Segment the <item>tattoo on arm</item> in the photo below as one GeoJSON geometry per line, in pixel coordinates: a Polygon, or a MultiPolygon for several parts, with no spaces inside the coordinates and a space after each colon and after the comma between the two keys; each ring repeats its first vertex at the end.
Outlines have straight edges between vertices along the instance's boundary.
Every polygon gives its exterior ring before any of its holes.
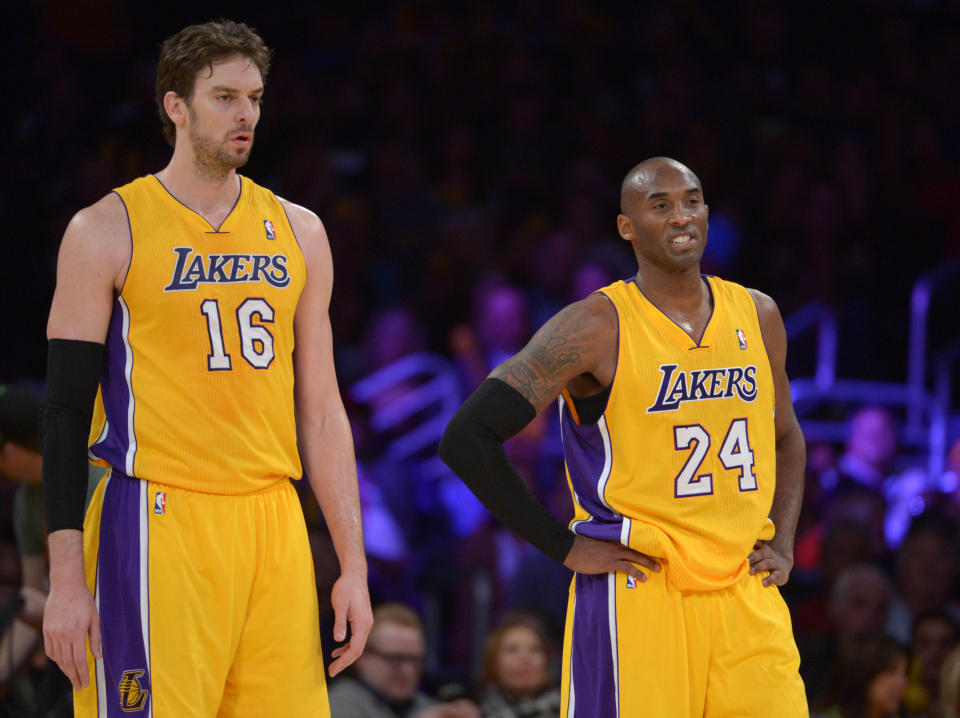
{"type": "Polygon", "coordinates": [[[599,331],[591,316],[581,309],[572,306],[562,311],[540,329],[521,352],[501,364],[491,373],[491,377],[500,379],[515,389],[539,411],[547,403],[555,398],[571,378],[588,370],[580,366],[587,349],[592,349],[599,336],[599,331]]]}

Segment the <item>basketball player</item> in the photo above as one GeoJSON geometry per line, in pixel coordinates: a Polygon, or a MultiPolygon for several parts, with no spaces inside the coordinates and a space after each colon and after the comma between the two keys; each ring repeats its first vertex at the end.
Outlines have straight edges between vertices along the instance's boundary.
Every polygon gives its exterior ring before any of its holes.
{"type": "Polygon", "coordinates": [[[729,716],[797,717],[808,715],[788,611],[776,587],[786,582],[792,565],[793,538],[801,500],[804,446],[784,370],[786,338],[778,308],[767,295],[700,273],[699,266],[707,238],[708,212],[700,182],[686,166],[667,158],[651,158],[634,167],[623,181],[618,231],[632,246],[640,268],[634,279],[617,282],[562,310],[542,327],[523,350],[496,368],[452,418],[439,453],[501,521],[576,572],[569,596],[564,651],[563,716],[678,718],[729,716]],[[518,432],[558,396],[567,474],[576,513],[569,530],[534,500],[504,454],[501,443],[518,432]]]}
{"type": "Polygon", "coordinates": [[[76,716],[328,716],[312,559],[298,497],[289,479],[301,476],[300,449],[311,486],[327,521],[342,570],[332,592],[335,640],[351,639],[332,653],[331,676],[359,657],[371,624],[352,441],[334,373],[328,312],[332,280],[331,254],[323,226],[314,213],[276,196],[237,173],[251,152],[270,54],[260,37],[244,24],[222,21],[188,27],[162,43],[158,67],[156,101],[173,156],[166,168],[125,185],[74,216],[63,238],[49,323],[48,403],[45,409],[44,473],[51,565],[51,588],[44,619],[45,649],[74,683],[76,716]],[[90,456],[111,466],[82,520],[88,432],[90,456]]]}

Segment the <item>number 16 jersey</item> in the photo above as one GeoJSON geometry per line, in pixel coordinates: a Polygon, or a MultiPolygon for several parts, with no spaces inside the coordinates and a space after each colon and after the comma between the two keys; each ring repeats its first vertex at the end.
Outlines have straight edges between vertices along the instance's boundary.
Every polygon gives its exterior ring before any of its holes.
{"type": "Polygon", "coordinates": [[[155,176],[147,175],[117,189],[129,217],[132,249],[128,273],[114,305],[105,345],[105,362],[91,432],[90,455],[130,476],[207,493],[245,494],[258,492],[301,473],[296,436],[293,387],[294,314],[306,277],[305,261],[284,210],[274,194],[243,177],[237,203],[218,229],[173,197],[155,176]]]}
{"type": "Polygon", "coordinates": [[[744,287],[712,277],[706,277],[713,301],[712,313],[699,344],[651,303],[633,280],[617,282],[601,290],[617,308],[620,344],[615,375],[605,412],[596,423],[581,425],[572,398],[565,392],[560,400],[562,434],[567,474],[576,510],[571,530],[584,535],[621,542],[644,553],[664,559],[668,579],[680,590],[714,590],[733,585],[747,569],[746,558],[758,539],[771,539],[775,530],[769,518],[776,478],[774,416],[775,390],[754,300],[744,287]]]}

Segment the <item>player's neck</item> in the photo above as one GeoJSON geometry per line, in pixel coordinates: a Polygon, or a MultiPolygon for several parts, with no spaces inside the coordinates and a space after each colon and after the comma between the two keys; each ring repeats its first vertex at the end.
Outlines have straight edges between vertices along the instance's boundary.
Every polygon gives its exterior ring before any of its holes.
{"type": "Polygon", "coordinates": [[[636,276],[636,283],[646,297],[656,305],[662,307],[675,307],[683,311],[694,311],[703,300],[709,301],[709,294],[705,294],[705,290],[700,271],[699,264],[687,270],[677,273],[668,272],[651,264],[641,264],[636,276]]]}
{"type": "Polygon", "coordinates": [[[240,181],[235,169],[230,169],[222,176],[214,176],[198,171],[186,148],[178,152],[176,147],[171,161],[164,169],[156,173],[156,177],[175,198],[194,211],[203,216],[214,226],[218,226],[229,213],[236,204],[240,188],[240,181]]]}

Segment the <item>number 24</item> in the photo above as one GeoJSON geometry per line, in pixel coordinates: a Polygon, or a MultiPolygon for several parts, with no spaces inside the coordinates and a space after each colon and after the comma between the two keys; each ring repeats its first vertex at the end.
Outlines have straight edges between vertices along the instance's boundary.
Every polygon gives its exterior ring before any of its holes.
{"type": "MultiPolygon", "coordinates": [[[[713,493],[713,475],[708,473],[696,475],[710,447],[710,435],[700,424],[674,426],[675,450],[692,449],[691,453],[675,480],[675,498],[694,496],[709,495],[713,493]]],[[[732,421],[719,451],[718,456],[724,467],[730,470],[739,469],[739,491],[752,491],[757,489],[756,475],[753,470],[754,462],[754,454],[749,443],[747,418],[737,418],[732,421]]]]}

